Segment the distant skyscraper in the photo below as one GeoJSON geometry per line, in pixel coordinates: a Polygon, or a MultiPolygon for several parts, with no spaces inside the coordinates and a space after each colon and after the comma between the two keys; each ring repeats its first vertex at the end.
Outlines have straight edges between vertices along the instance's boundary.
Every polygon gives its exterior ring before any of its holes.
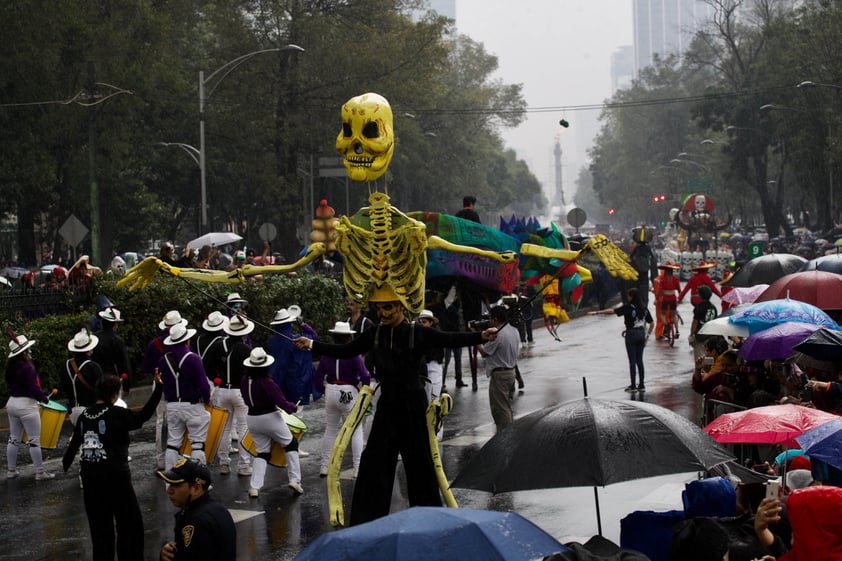
{"type": "Polygon", "coordinates": [[[634,71],[636,77],[642,69],[653,64],[656,53],[662,58],[670,54],[681,55],[689,46],[695,32],[712,19],[713,8],[701,0],[633,0],[634,34],[634,71]]]}
{"type": "Polygon", "coordinates": [[[630,87],[635,74],[634,50],[634,46],[621,46],[611,55],[611,68],[612,92],[630,87]]]}

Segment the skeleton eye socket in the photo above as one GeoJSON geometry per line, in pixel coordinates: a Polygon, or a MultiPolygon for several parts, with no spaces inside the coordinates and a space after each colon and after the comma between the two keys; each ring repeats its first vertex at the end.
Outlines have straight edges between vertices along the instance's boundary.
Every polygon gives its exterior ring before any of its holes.
{"type": "Polygon", "coordinates": [[[379,129],[376,122],[367,122],[363,128],[362,133],[364,137],[369,139],[378,138],[380,135],[379,129]]]}
{"type": "Polygon", "coordinates": [[[375,308],[379,311],[389,312],[397,308],[398,303],[390,302],[384,303],[375,303],[375,308]]]}
{"type": "Polygon", "coordinates": [[[350,124],[346,123],[343,123],[343,136],[349,139],[352,135],[352,130],[350,124]]]}

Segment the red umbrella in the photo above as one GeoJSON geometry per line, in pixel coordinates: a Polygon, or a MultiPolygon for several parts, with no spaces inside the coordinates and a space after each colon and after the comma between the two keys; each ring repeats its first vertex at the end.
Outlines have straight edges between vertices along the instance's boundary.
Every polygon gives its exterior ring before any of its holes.
{"type": "Polygon", "coordinates": [[[833,310],[842,309],[842,275],[834,273],[816,270],[788,274],[775,281],[757,298],[756,302],[788,298],[811,304],[822,310],[833,310]]]}
{"type": "Polygon", "coordinates": [[[790,447],[799,447],[794,438],[805,432],[832,420],[839,419],[838,415],[794,404],[758,407],[721,415],[703,429],[718,443],[739,443],[784,444],[790,447]]]}

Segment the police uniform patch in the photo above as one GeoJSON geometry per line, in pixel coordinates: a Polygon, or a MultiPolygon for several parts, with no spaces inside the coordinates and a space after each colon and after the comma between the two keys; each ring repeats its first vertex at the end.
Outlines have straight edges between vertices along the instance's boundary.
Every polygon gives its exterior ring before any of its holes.
{"type": "Polygon", "coordinates": [[[182,537],[185,547],[189,547],[191,542],[194,535],[195,527],[192,525],[188,525],[182,528],[182,537]]]}

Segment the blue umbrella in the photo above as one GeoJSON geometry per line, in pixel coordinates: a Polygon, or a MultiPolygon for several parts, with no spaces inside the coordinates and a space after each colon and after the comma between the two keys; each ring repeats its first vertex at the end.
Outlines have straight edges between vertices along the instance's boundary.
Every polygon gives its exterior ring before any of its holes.
{"type": "Polygon", "coordinates": [[[463,561],[468,558],[489,561],[531,561],[558,552],[570,550],[540,528],[516,513],[439,507],[413,507],[367,523],[321,535],[295,557],[293,561],[430,561],[463,561]]]}
{"type": "Polygon", "coordinates": [[[785,322],[797,322],[817,325],[834,330],[840,330],[840,326],[822,310],[810,304],[790,299],[778,299],[753,304],[729,317],[729,322],[747,325],[752,334],[785,322]]]}
{"type": "Polygon", "coordinates": [[[825,462],[839,469],[842,469],[842,419],[837,419],[823,424],[796,437],[795,441],[801,446],[802,450],[812,458],[816,458],[825,462]]]}

